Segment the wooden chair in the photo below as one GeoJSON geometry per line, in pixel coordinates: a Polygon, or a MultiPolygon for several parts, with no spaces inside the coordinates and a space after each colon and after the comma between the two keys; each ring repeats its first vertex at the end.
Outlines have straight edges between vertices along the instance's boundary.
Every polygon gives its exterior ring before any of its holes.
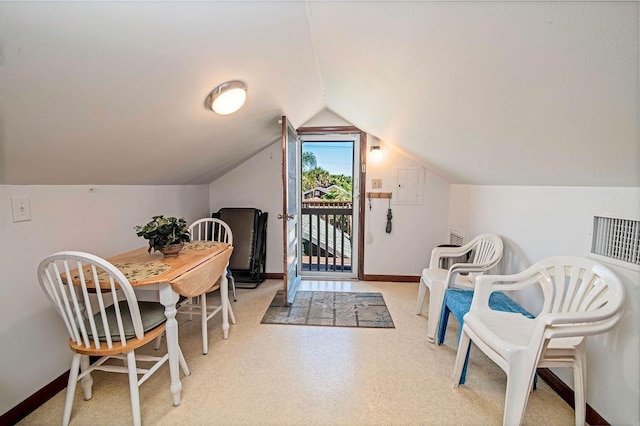
{"type": "MultiPolygon", "coordinates": [[[[182,303],[178,312],[182,314],[189,314],[190,320],[194,314],[201,316],[203,354],[208,354],[208,320],[221,311],[222,305],[207,306],[207,294],[219,289],[222,281],[221,274],[226,274],[227,279],[232,283],[234,282],[229,269],[227,260],[223,270],[218,271],[219,267],[209,275],[215,277],[210,287],[207,291],[196,298],[191,298],[182,303]]],[[[233,245],[233,235],[228,225],[220,219],[210,218],[204,218],[196,221],[190,225],[190,230],[193,241],[198,240],[202,240],[224,242],[233,245]]],[[[231,323],[235,324],[236,322],[230,303],[228,303],[229,308],[228,310],[231,323]]],[[[231,285],[235,301],[235,285],[231,285]]]]}
{"type": "Polygon", "coordinates": [[[503,243],[501,238],[494,234],[481,234],[468,243],[460,247],[436,247],[432,252],[429,267],[424,269],[421,275],[417,305],[416,314],[421,313],[428,288],[430,293],[427,330],[427,340],[434,343],[440,319],[445,289],[455,287],[473,289],[476,277],[495,266],[501,259],[503,252],[503,243]],[[455,263],[447,269],[439,269],[440,261],[447,258],[456,258],[470,255],[470,263],[455,263]]]}
{"type": "MultiPolygon", "coordinates": [[[[69,424],[77,380],[80,380],[86,401],[92,398],[92,383],[91,372],[97,370],[128,374],[134,425],[141,425],[138,388],[168,359],[168,354],[157,356],[136,355],[135,350],[160,336],[165,329],[166,318],[161,303],[138,302],[132,286],[122,272],[105,260],[91,254],[73,251],[56,253],[44,259],[38,266],[38,279],[43,290],[63,320],[70,337],[69,346],[74,353],[71,365],[63,416],[63,425],[69,424]],[[111,357],[124,361],[124,366],[103,364],[111,357]],[[140,368],[137,362],[153,362],[149,369],[140,368]],[[90,356],[101,357],[90,365],[90,356]]],[[[180,350],[180,363],[185,374],[190,374],[183,356],[180,350]]]]}
{"type": "MultiPolygon", "coordinates": [[[[215,218],[203,218],[205,219],[200,219],[190,225],[189,229],[190,229],[192,241],[201,240],[223,242],[227,243],[231,246],[233,246],[233,234],[230,227],[222,220],[215,218]]],[[[230,269],[227,266],[227,276],[233,296],[233,300],[237,301],[235,281],[230,269]]]]}
{"type": "Polygon", "coordinates": [[[521,424],[537,367],[571,367],[574,371],[575,415],[576,425],[583,426],[585,421],[586,371],[586,336],[603,333],[613,328],[622,316],[624,296],[624,288],[619,279],[609,269],[590,259],[575,257],[553,257],[540,261],[520,274],[501,276],[483,276],[478,278],[470,310],[465,316],[458,347],[453,376],[455,388],[459,384],[465,360],[471,341],[507,373],[507,381],[503,425],[521,424]],[[532,320],[519,313],[502,312],[491,309],[489,299],[493,292],[519,290],[532,285],[541,287],[544,300],[540,313],[532,320]]]}

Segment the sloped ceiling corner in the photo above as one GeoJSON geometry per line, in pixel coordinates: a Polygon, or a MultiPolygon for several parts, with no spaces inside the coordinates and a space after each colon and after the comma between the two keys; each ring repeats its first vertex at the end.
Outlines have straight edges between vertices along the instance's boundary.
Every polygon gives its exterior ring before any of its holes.
{"type": "Polygon", "coordinates": [[[5,181],[17,184],[45,183],[58,184],[186,184],[209,183],[216,172],[254,153],[272,141],[281,132],[277,120],[285,112],[301,121],[322,108],[322,92],[309,40],[305,4],[197,2],[93,2],[35,3],[0,3],[0,38],[2,45],[1,111],[5,122],[5,181]],[[248,85],[248,102],[238,113],[228,116],[219,116],[204,108],[205,97],[217,84],[233,79],[243,79],[248,85]]]}
{"type": "Polygon", "coordinates": [[[5,184],[206,184],[279,138],[278,118],[285,114],[298,127],[326,108],[365,131],[415,156],[456,183],[530,185],[640,186],[639,101],[639,6],[638,2],[262,2],[0,2],[0,116],[5,184]],[[214,86],[234,78],[246,81],[249,88],[247,105],[231,116],[217,116],[202,105],[214,86]]]}
{"type": "Polygon", "coordinates": [[[576,2],[382,2],[326,4],[313,2],[312,7],[314,37],[329,108],[359,127],[413,154],[457,183],[516,185],[555,185],[632,186],[640,184],[639,101],[639,3],[576,2]]]}

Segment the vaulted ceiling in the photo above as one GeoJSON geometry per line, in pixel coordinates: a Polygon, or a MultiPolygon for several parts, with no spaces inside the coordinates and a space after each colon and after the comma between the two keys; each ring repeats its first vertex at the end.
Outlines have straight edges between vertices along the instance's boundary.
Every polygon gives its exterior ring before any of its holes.
{"type": "Polygon", "coordinates": [[[634,186],[640,184],[639,109],[639,2],[361,2],[341,1],[239,2],[0,2],[0,184],[186,184],[210,182],[279,138],[278,118],[285,113],[296,127],[326,109],[403,151],[456,184],[634,186]],[[204,107],[204,99],[216,85],[236,78],[248,83],[248,103],[234,115],[220,117],[204,107]]]}

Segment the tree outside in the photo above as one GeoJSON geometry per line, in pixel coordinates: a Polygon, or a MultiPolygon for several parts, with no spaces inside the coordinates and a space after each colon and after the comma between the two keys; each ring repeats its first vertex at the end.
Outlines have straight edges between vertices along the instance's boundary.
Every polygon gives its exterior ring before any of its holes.
{"type": "Polygon", "coordinates": [[[324,168],[318,166],[316,157],[313,152],[308,151],[302,153],[302,191],[305,192],[317,188],[321,188],[325,189],[334,186],[344,189],[344,192],[336,189],[332,189],[327,193],[325,193],[319,198],[329,200],[352,201],[352,177],[341,174],[332,174],[324,168]]]}

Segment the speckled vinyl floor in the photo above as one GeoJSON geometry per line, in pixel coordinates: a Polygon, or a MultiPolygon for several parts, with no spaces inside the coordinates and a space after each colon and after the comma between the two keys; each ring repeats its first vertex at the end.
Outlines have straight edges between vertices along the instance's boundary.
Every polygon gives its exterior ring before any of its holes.
{"type": "MultiPolygon", "coordinates": [[[[142,423],[150,425],[501,425],[506,378],[504,373],[478,350],[472,349],[466,385],[453,389],[451,375],[456,352],[457,323],[451,319],[445,343],[440,347],[426,342],[426,304],[421,316],[414,315],[418,283],[352,282],[337,283],[303,282],[302,290],[320,290],[382,293],[396,328],[361,328],[273,325],[260,323],[277,290],[281,289],[282,281],[268,280],[255,289],[238,289],[238,302],[232,302],[237,324],[231,326],[229,339],[223,341],[219,314],[209,322],[209,354],[202,356],[199,320],[180,319],[180,343],[192,373],[189,377],[182,376],[182,403],[178,408],[171,405],[168,371],[166,364],[140,388],[142,423]]],[[[93,399],[83,402],[81,387],[77,387],[71,421],[72,425],[95,425],[128,424],[132,422],[127,379],[126,375],[95,372],[93,399]]],[[[531,394],[524,419],[526,425],[574,425],[574,411],[543,382],[539,381],[539,388],[531,394]]],[[[25,425],[59,424],[62,417],[64,390],[19,423],[25,425]]],[[[143,351],[154,352],[152,344],[143,351]]]]}

